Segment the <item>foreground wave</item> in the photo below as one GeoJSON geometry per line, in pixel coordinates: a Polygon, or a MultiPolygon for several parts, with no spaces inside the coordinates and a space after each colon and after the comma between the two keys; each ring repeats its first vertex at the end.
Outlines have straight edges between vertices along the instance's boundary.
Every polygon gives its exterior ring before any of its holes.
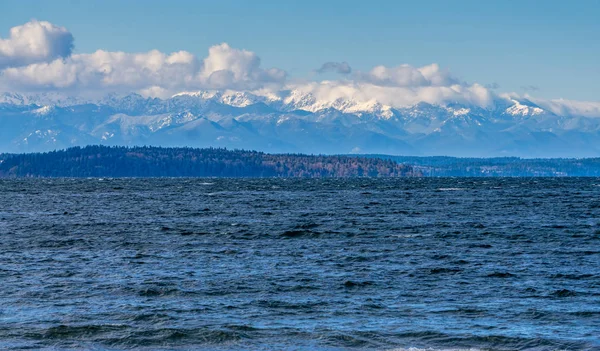
{"type": "Polygon", "coordinates": [[[400,350],[548,350],[592,349],[594,344],[581,341],[573,341],[569,342],[545,339],[509,337],[494,335],[481,336],[455,335],[423,331],[388,333],[372,331],[340,331],[322,328],[310,332],[300,329],[287,328],[261,329],[243,325],[226,325],[210,327],[186,328],[162,328],[158,327],[142,330],[132,325],[90,325],[72,326],[60,325],[51,328],[38,330],[28,330],[24,335],[28,338],[27,342],[2,343],[5,347],[11,345],[16,349],[102,349],[110,350],[143,349],[179,350],[191,348],[205,350],[270,350],[277,349],[310,350],[314,349],[333,350],[357,349],[400,350]],[[398,348],[398,345],[423,345],[419,347],[398,348]]]}

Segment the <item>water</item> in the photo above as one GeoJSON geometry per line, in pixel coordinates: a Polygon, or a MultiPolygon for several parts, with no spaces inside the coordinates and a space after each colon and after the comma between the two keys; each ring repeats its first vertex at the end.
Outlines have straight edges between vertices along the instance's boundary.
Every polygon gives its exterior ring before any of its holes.
{"type": "Polygon", "coordinates": [[[0,180],[0,350],[402,350],[406,349],[575,350],[600,349],[600,179],[399,179],[319,180],[251,179],[0,180]]]}

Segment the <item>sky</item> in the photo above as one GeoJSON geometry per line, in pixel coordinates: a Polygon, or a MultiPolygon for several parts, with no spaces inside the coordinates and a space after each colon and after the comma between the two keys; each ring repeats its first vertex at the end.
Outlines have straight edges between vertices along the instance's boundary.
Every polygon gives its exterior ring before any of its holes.
{"type": "MultiPolygon", "coordinates": [[[[399,68],[402,64],[417,70],[436,63],[441,71],[451,75],[443,84],[470,87],[476,84],[496,93],[514,93],[544,99],[561,99],[599,102],[600,96],[600,0],[556,1],[359,1],[315,0],[293,1],[133,1],[1,0],[0,5],[0,39],[4,41],[4,67],[13,70],[9,75],[4,71],[5,88],[39,87],[62,89],[46,81],[33,83],[30,76],[24,77],[26,65],[47,63],[56,58],[65,59],[72,55],[91,54],[100,49],[109,52],[142,53],[156,50],[167,55],[183,50],[197,58],[204,70],[209,48],[224,43],[240,57],[251,52],[251,85],[247,67],[229,77],[220,76],[216,86],[208,71],[202,83],[181,85],[181,88],[218,87],[253,89],[272,87],[272,83],[347,79],[352,71],[352,81],[379,87],[413,87],[404,81],[406,70],[384,70],[392,79],[373,71],[375,67],[399,68]],[[32,58],[30,54],[15,55],[10,43],[10,29],[33,21],[46,21],[71,33],[74,46],[66,52],[56,52],[44,58],[32,58]],[[253,62],[259,60],[260,70],[253,62]],[[244,85],[238,82],[244,76],[244,85]]],[[[418,83],[419,87],[440,85],[427,76],[427,83],[418,83]]],[[[152,89],[172,90],[180,86],[156,87],[152,89]]],[[[30,74],[40,74],[39,67],[30,68],[30,74]]],[[[237,64],[229,59],[216,65],[237,64]]],[[[0,68],[3,60],[0,40],[0,68]]],[[[143,87],[136,83],[127,87],[143,87]]],[[[83,80],[77,72],[78,82],[83,80]]]]}

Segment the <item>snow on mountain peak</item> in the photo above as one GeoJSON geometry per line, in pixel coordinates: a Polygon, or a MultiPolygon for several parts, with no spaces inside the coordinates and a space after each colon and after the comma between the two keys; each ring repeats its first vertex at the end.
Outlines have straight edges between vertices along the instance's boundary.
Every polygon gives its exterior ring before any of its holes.
{"type": "Polygon", "coordinates": [[[172,98],[186,96],[206,100],[215,101],[227,105],[237,107],[246,107],[258,103],[273,104],[279,107],[284,111],[302,110],[310,112],[315,112],[328,109],[334,109],[346,113],[361,115],[364,113],[369,113],[387,119],[393,116],[392,106],[384,105],[373,99],[366,101],[361,101],[340,98],[333,100],[325,100],[317,99],[312,93],[299,90],[290,90],[277,93],[260,91],[261,92],[217,91],[207,91],[183,92],[173,95],[172,98]]]}
{"type": "Polygon", "coordinates": [[[388,119],[393,116],[393,112],[391,106],[383,105],[374,99],[364,102],[342,99],[337,99],[331,103],[325,103],[325,105],[329,105],[333,108],[340,111],[347,113],[353,113],[361,115],[363,113],[371,113],[384,118],[388,119]]]}
{"type": "Polygon", "coordinates": [[[0,103],[18,105],[22,105],[26,104],[26,97],[20,94],[16,93],[5,92],[0,95],[0,103]]]}
{"type": "Polygon", "coordinates": [[[309,93],[302,92],[298,90],[291,90],[287,96],[283,99],[283,103],[288,106],[292,109],[298,109],[309,110],[310,107],[314,105],[317,101],[313,94],[309,93]]]}
{"type": "Polygon", "coordinates": [[[283,100],[287,110],[302,110],[310,112],[315,112],[328,109],[334,109],[344,113],[348,113],[355,114],[360,116],[364,113],[370,113],[386,119],[390,119],[393,115],[392,106],[384,105],[373,99],[366,101],[361,101],[350,99],[338,98],[334,100],[325,100],[317,99],[313,94],[295,90],[291,90],[283,100]]]}
{"type": "Polygon", "coordinates": [[[196,98],[203,100],[216,101],[223,104],[236,107],[244,107],[269,100],[271,100],[266,96],[259,95],[249,92],[231,91],[205,91],[183,92],[178,93],[173,95],[171,98],[175,98],[184,96],[196,98]]]}
{"type": "Polygon", "coordinates": [[[55,110],[55,106],[54,106],[47,105],[40,108],[36,109],[32,111],[31,112],[36,115],[41,116],[47,115],[51,113],[55,110]]]}
{"type": "MultiPolygon", "coordinates": [[[[168,99],[147,98],[137,94],[109,94],[100,99],[87,99],[54,93],[21,94],[8,92],[0,94],[0,104],[24,106],[34,105],[31,111],[37,115],[46,115],[55,111],[50,107],[59,108],[88,104],[111,107],[116,112],[124,112],[131,115],[145,115],[161,113],[176,113],[184,111],[198,111],[198,109],[211,109],[213,103],[240,108],[244,108],[257,104],[264,104],[275,110],[283,113],[298,110],[314,113],[336,110],[344,114],[350,114],[360,118],[372,118],[388,120],[396,116],[401,119],[416,118],[440,119],[444,116],[461,117],[481,113],[481,109],[475,106],[458,104],[442,105],[434,105],[423,102],[408,107],[394,107],[383,104],[375,99],[348,97],[331,98],[309,91],[298,89],[272,91],[264,89],[255,91],[211,90],[185,91],[173,95],[168,99]]],[[[493,113],[498,113],[516,118],[520,118],[552,114],[527,100],[522,100],[515,97],[503,97],[497,106],[497,110],[488,110],[493,113]]]]}
{"type": "Polygon", "coordinates": [[[209,100],[221,95],[218,91],[184,91],[186,92],[182,92],[172,95],[171,98],[181,97],[182,96],[186,96],[200,98],[205,100],[209,100]]]}
{"type": "Polygon", "coordinates": [[[545,112],[544,110],[538,107],[530,106],[525,105],[516,100],[512,99],[513,105],[506,109],[506,113],[513,116],[532,116],[539,115],[545,112]]]}
{"type": "Polygon", "coordinates": [[[264,101],[265,99],[264,97],[253,94],[246,92],[226,92],[220,97],[220,102],[224,104],[236,107],[244,107],[264,101]]]}
{"type": "Polygon", "coordinates": [[[452,113],[455,116],[463,116],[469,114],[471,111],[472,110],[468,108],[450,109],[449,107],[448,111],[452,113]]]}

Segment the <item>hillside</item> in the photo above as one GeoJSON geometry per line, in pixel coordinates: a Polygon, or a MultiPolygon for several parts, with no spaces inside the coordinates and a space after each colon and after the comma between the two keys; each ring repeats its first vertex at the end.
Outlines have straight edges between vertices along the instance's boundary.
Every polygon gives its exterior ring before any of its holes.
{"type": "Polygon", "coordinates": [[[439,156],[429,157],[398,156],[380,155],[365,155],[362,157],[369,157],[390,160],[403,164],[410,164],[416,172],[428,177],[566,177],[600,177],[600,158],[537,158],[529,159],[514,157],[480,158],[463,158],[439,156]]]}
{"type": "Polygon", "coordinates": [[[216,148],[197,149],[191,148],[125,147],[88,146],[83,148],[75,147],[64,150],[51,152],[10,155],[0,163],[0,177],[305,177],[309,178],[328,177],[397,177],[413,175],[412,167],[384,159],[342,156],[320,156],[293,154],[266,154],[261,152],[237,150],[233,151],[216,148]]]}

